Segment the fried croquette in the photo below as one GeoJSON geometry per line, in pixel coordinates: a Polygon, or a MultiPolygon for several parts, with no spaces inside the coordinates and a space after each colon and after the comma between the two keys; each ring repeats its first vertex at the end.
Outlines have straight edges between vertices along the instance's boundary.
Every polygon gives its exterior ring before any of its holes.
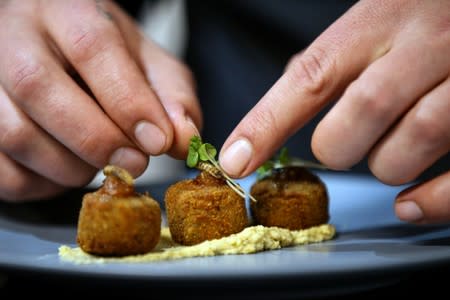
{"type": "Polygon", "coordinates": [[[249,222],[244,198],[243,198],[227,185],[224,179],[215,177],[206,171],[202,171],[193,179],[186,179],[169,186],[165,195],[165,206],[168,223],[172,238],[176,242],[183,245],[192,245],[197,244],[206,240],[218,239],[241,231],[248,226],[249,222]]]}
{"type": "Polygon", "coordinates": [[[287,167],[281,169],[273,170],[272,174],[255,182],[251,187],[250,192],[257,201],[250,202],[250,210],[254,223],[266,226],[275,226],[292,230],[299,230],[326,223],[329,219],[329,214],[328,210],[329,200],[327,190],[323,181],[316,175],[304,167],[287,167]]]}
{"type": "Polygon", "coordinates": [[[101,188],[96,191],[85,194],[82,201],[82,206],[79,213],[77,236],[77,242],[81,249],[88,253],[103,256],[119,256],[143,254],[153,250],[160,238],[161,226],[161,211],[159,203],[148,194],[140,194],[135,192],[131,175],[123,169],[113,166],[107,166],[104,170],[106,177],[101,188]]]}

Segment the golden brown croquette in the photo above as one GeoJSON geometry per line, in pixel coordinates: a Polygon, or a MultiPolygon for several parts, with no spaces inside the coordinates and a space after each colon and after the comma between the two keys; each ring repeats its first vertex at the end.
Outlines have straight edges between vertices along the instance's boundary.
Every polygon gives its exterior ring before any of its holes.
{"type": "Polygon", "coordinates": [[[104,256],[120,256],[141,254],[151,251],[157,244],[160,238],[161,224],[161,211],[159,203],[148,194],[139,194],[135,192],[131,177],[125,170],[109,165],[104,171],[106,177],[101,188],[96,191],[85,194],[82,201],[82,206],[79,213],[77,236],[77,242],[82,250],[92,254],[104,256]]]}
{"type": "Polygon", "coordinates": [[[274,170],[271,175],[259,180],[252,185],[250,192],[257,201],[250,203],[250,210],[254,223],[266,226],[275,226],[285,228],[292,230],[298,230],[326,223],[329,219],[328,207],[329,203],[328,195],[326,187],[319,177],[307,169],[302,167],[288,167],[280,169],[274,170]]]}
{"type": "Polygon", "coordinates": [[[217,178],[205,171],[201,171],[196,178],[183,180],[171,185],[167,190],[165,196],[165,206],[169,228],[171,233],[172,239],[176,242],[183,245],[192,245],[197,244],[206,240],[218,239],[241,231],[249,225],[247,212],[245,204],[245,199],[240,196],[228,186],[223,178],[217,178]]]}

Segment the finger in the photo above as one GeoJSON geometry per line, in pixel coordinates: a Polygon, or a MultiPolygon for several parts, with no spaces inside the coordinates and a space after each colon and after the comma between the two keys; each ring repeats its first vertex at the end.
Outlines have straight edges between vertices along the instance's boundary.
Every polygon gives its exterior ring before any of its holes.
{"type": "MultiPolygon", "coordinates": [[[[395,34],[394,26],[380,19],[382,14],[375,14],[373,9],[366,9],[367,1],[355,6],[346,14],[338,20],[321,35],[306,49],[302,55],[292,61],[290,66],[282,76],[251,111],[242,120],[224,144],[220,156],[221,165],[232,177],[245,176],[254,170],[268,158],[283,144],[285,140],[308,121],[336,96],[340,94],[343,88],[374,60],[387,52],[390,46],[390,37],[395,34]]],[[[382,9],[389,10],[388,5],[382,9]]]]}
{"type": "MultiPolygon", "coordinates": [[[[450,65],[450,58],[446,49],[434,49],[430,46],[424,44],[414,47],[410,45],[418,45],[421,41],[411,40],[401,46],[392,48],[390,52],[369,66],[357,80],[352,83],[337,103],[318,125],[313,135],[312,142],[312,148],[317,158],[326,165],[336,169],[347,169],[359,162],[370,150],[386,131],[423,95],[447,76],[450,65]]],[[[389,161],[394,161],[410,150],[402,145],[389,161]]]]}
{"type": "Polygon", "coordinates": [[[41,199],[56,195],[64,191],[65,188],[54,183],[45,178],[38,175],[30,171],[18,164],[3,153],[0,152],[0,199],[5,201],[14,202],[20,202],[41,199]]]}
{"type": "Polygon", "coordinates": [[[176,158],[182,159],[186,159],[190,138],[194,135],[199,135],[199,131],[202,127],[202,118],[199,103],[194,90],[194,82],[191,73],[188,68],[177,61],[168,54],[163,52],[154,45],[149,44],[145,44],[142,50],[142,60],[146,75],[153,87],[169,116],[174,128],[174,139],[168,153],[176,158]]]}
{"type": "Polygon", "coordinates": [[[450,171],[435,178],[409,188],[399,194],[396,200],[395,207],[395,211],[399,219],[409,222],[420,224],[433,223],[442,223],[450,221],[450,171]]]}
{"type": "Polygon", "coordinates": [[[440,158],[450,151],[450,120],[449,116],[450,108],[450,78],[447,79],[417,102],[391,131],[388,135],[381,140],[374,149],[369,157],[369,166],[373,174],[384,182],[391,184],[402,184],[413,180],[440,158]]]}
{"type": "Polygon", "coordinates": [[[148,39],[139,31],[137,26],[132,19],[116,6],[111,3],[109,8],[125,38],[128,46],[130,44],[130,52],[137,58],[144,73],[168,114],[174,128],[174,137],[173,142],[167,153],[176,158],[182,159],[186,158],[190,138],[194,135],[199,135],[199,130],[202,126],[202,117],[199,103],[195,91],[195,83],[192,74],[188,68],[173,56],[148,39]]]}
{"type": "Polygon", "coordinates": [[[132,144],[122,132],[104,113],[94,100],[89,97],[64,71],[51,55],[51,51],[40,37],[42,34],[25,24],[17,24],[0,31],[0,39],[10,41],[0,44],[0,69],[6,72],[0,72],[0,82],[20,110],[24,111],[34,122],[67,148],[87,163],[99,169],[108,163],[112,163],[128,169],[133,175],[140,175],[145,169],[148,162],[148,157],[134,148],[132,144]]]}
{"type": "Polygon", "coordinates": [[[72,0],[68,1],[54,1],[44,18],[45,22],[50,33],[65,55],[87,84],[106,113],[127,135],[130,139],[136,143],[148,154],[156,155],[168,150],[172,142],[173,134],[171,124],[164,109],[136,63],[132,58],[122,37],[115,23],[105,16],[105,12],[93,1],[83,0],[72,0]]]}
{"type": "Polygon", "coordinates": [[[37,173],[60,185],[69,186],[83,186],[95,175],[96,169],[86,163],[44,132],[15,106],[0,85],[0,152],[4,153],[16,161],[37,173]],[[54,168],[55,164],[58,168],[54,168]]]}

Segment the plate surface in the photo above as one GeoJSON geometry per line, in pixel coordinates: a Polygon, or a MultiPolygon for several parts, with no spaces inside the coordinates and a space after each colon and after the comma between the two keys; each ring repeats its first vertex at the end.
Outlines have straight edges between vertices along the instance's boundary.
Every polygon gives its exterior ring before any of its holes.
{"type": "MultiPolygon", "coordinates": [[[[327,186],[330,199],[330,222],[336,226],[337,236],[331,241],[247,255],[233,255],[195,258],[139,264],[76,265],[61,261],[58,256],[58,247],[63,244],[75,246],[76,223],[82,195],[88,190],[73,191],[56,199],[20,205],[0,203],[0,271],[25,271],[61,277],[113,282],[120,284],[160,287],[174,286],[209,287],[244,287],[265,286],[260,291],[282,289],[284,293],[291,295],[345,293],[376,287],[394,282],[411,271],[425,269],[435,265],[450,264],[450,226],[414,226],[399,222],[393,212],[394,196],[406,186],[397,187],[387,186],[366,175],[317,171],[327,186]]],[[[164,192],[169,183],[138,187],[140,191],[148,191],[163,204],[164,192]]],[[[247,191],[255,178],[251,176],[239,181],[247,191]]]]}

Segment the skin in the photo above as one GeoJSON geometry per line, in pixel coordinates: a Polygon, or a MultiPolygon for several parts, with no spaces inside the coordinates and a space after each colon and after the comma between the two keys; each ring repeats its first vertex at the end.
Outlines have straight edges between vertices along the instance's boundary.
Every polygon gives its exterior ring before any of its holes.
{"type": "MultiPolygon", "coordinates": [[[[282,76],[238,125],[225,142],[219,157],[221,164],[225,171],[234,177],[247,176],[276,152],[287,139],[334,99],[338,99],[332,108],[318,124],[311,142],[313,152],[317,159],[332,169],[339,170],[350,168],[367,156],[371,172],[382,182],[392,185],[399,185],[411,182],[440,158],[447,154],[450,148],[450,77],[450,0],[427,1],[412,0],[384,1],[364,0],[359,2],[321,34],[309,47],[292,58],[282,76]]],[[[450,172],[445,172],[439,176],[402,192],[396,197],[395,210],[399,219],[420,224],[446,222],[450,221],[450,172]]]]}
{"type": "Polygon", "coordinates": [[[201,114],[194,90],[193,78],[187,67],[144,36],[131,18],[113,2],[86,0],[50,0],[12,1],[2,0],[0,4],[0,40],[8,42],[0,43],[0,138],[0,195],[6,201],[23,201],[53,196],[71,187],[78,187],[87,184],[106,164],[114,164],[126,169],[135,177],[141,174],[147,166],[150,155],[167,153],[177,158],[185,157],[190,138],[201,126],[201,114]]]}

